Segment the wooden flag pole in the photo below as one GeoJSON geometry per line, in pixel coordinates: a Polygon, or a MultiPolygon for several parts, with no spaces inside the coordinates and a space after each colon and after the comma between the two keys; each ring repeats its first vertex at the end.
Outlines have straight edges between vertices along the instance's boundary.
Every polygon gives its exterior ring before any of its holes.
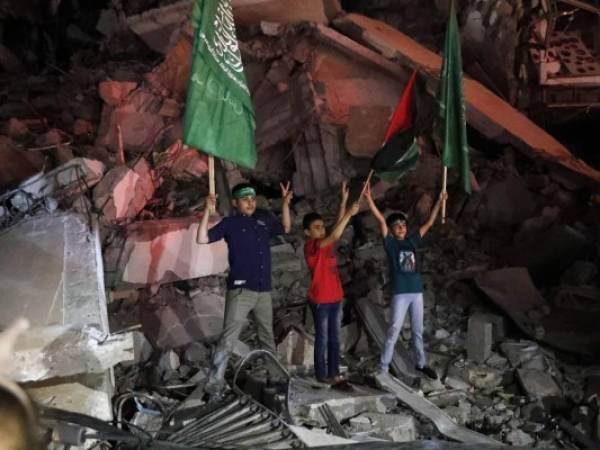
{"type": "MultiPolygon", "coordinates": [[[[446,193],[447,191],[447,173],[448,169],[447,166],[443,166],[442,188],[442,193],[446,193]]],[[[445,225],[446,211],[446,199],[445,197],[442,201],[441,212],[441,223],[445,225]]]]}
{"type": "Polygon", "coordinates": [[[116,158],[117,164],[122,165],[126,164],[125,163],[124,144],[122,134],[121,126],[117,124],[116,129],[117,127],[117,153],[116,158]]]}
{"type": "MultiPolygon", "coordinates": [[[[211,196],[215,196],[216,192],[215,185],[215,171],[214,156],[210,155],[208,157],[208,163],[209,185],[209,195],[211,196]]],[[[211,213],[215,213],[214,208],[211,212],[211,213]]]]}
{"type": "Polygon", "coordinates": [[[365,182],[361,192],[357,201],[359,202],[361,201],[363,196],[366,191],[368,185],[369,185],[371,178],[374,173],[374,171],[375,170],[371,169],[365,182]]]}

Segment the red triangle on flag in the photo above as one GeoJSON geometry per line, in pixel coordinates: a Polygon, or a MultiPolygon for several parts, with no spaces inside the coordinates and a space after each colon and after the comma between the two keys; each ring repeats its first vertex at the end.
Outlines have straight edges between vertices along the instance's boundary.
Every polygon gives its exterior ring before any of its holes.
{"type": "Polygon", "coordinates": [[[398,104],[393,114],[386,133],[382,146],[393,136],[398,133],[405,130],[411,126],[413,121],[412,101],[413,93],[413,89],[416,81],[417,71],[414,70],[403,91],[398,104]]]}

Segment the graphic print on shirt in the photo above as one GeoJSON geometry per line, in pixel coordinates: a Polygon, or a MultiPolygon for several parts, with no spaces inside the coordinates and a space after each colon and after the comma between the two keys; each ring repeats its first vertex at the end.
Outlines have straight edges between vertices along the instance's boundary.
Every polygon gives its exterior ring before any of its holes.
{"type": "Polygon", "coordinates": [[[398,259],[400,271],[406,273],[412,273],[416,272],[416,257],[414,251],[400,251],[398,256],[399,260],[398,259]]]}

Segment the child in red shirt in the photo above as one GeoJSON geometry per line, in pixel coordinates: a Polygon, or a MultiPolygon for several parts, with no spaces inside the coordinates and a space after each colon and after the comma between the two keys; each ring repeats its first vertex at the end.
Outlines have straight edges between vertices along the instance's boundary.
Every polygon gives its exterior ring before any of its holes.
{"type": "Polygon", "coordinates": [[[339,240],[351,217],[357,214],[359,207],[359,203],[353,203],[350,209],[346,211],[349,190],[344,182],[342,188],[342,198],[337,222],[327,237],[323,219],[319,214],[314,212],[306,214],[303,219],[304,232],[307,238],[304,249],[305,258],[312,275],[311,285],[308,292],[308,299],[313,315],[315,326],[315,345],[314,362],[316,379],[321,382],[335,385],[343,382],[339,372],[339,339],[341,323],[341,303],[344,294],[339,275],[335,253],[335,243],[339,240]]]}

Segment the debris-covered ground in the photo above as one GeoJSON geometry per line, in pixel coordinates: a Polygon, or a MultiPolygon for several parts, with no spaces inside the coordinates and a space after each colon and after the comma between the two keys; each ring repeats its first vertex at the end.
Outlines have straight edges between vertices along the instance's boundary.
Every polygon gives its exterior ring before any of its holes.
{"type": "MultiPolygon", "coordinates": [[[[312,374],[314,329],[305,298],[310,279],[303,255],[302,216],[316,210],[331,224],[336,218],[341,182],[347,180],[356,199],[413,61],[380,42],[368,25],[316,0],[322,9],[289,9],[287,17],[275,7],[256,15],[252,5],[238,6],[238,35],[256,114],[258,163],[255,171],[241,170],[226,162],[217,166],[220,215],[229,213],[229,188],[243,179],[258,185],[260,207],[281,214],[278,182],[292,179],[294,232],[272,242],[274,325],[279,361],[256,352],[253,326],[242,333],[226,378],[231,391],[219,404],[206,404],[202,389],[223,320],[227,258],[225,245],[198,246],[194,239],[207,192],[207,156],[182,144],[182,121],[193,37],[187,24],[189,2],[152,2],[164,8],[149,16],[138,2],[115,1],[98,10],[61,6],[65,34],[50,32],[58,17],[45,10],[41,17],[29,17],[26,7],[4,18],[10,26],[25,19],[37,33],[17,50],[10,38],[1,43],[0,62],[3,66],[0,114],[0,236],[37,217],[79,213],[91,229],[97,224],[111,334],[130,333],[136,358],[114,366],[113,424],[135,437],[104,439],[129,445],[154,439],[191,446],[238,445],[282,448],[382,440],[400,442],[431,439],[542,448],[594,448],[600,445],[600,273],[600,215],[597,170],[557,147],[533,148],[531,142],[551,142],[540,128],[518,128],[478,106],[476,96],[471,98],[472,196],[463,195],[451,173],[447,223],[435,225],[420,256],[425,284],[425,343],[428,357],[441,379],[431,382],[415,375],[407,320],[391,369],[400,382],[375,375],[389,312],[388,271],[377,225],[364,204],[336,248],[346,298],[342,326],[343,369],[354,390],[344,393],[316,382],[312,374]]],[[[441,161],[438,139],[432,135],[424,144],[417,168],[397,182],[376,181],[372,194],[383,212],[407,211],[412,228],[425,221],[440,190],[441,161]]],[[[411,6],[394,16],[387,5],[359,11],[398,27],[423,13],[412,1],[411,6]]],[[[428,34],[411,27],[406,33],[432,50],[439,44],[441,6],[431,21],[428,34]]],[[[524,14],[505,0],[486,13],[509,17],[492,29],[498,34],[524,14]]],[[[515,80],[503,72],[495,93],[515,104],[515,80]]],[[[478,36],[470,6],[464,10],[471,39],[478,36]]],[[[498,45],[513,46],[504,35],[498,45]]],[[[490,54],[481,62],[488,71],[490,54]]],[[[485,84],[485,70],[476,78],[485,84]]]]}

